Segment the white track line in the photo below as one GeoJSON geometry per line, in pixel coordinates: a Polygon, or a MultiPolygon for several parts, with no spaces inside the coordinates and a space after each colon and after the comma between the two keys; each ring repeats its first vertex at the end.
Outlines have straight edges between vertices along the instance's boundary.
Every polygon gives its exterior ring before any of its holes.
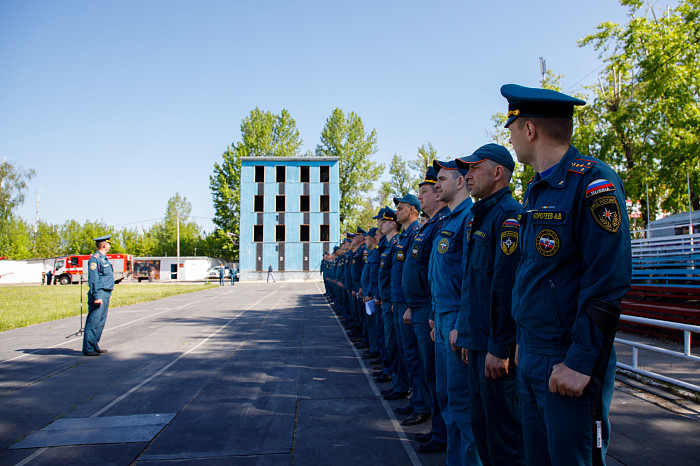
{"type": "MultiPolygon", "coordinates": [[[[373,393],[377,396],[390,419],[393,427],[411,461],[414,466],[421,466],[422,464],[411,444],[411,443],[387,401],[383,399],[360,355],[355,347],[349,339],[340,321],[333,312],[336,321],[343,331],[345,338],[352,348],[356,356],[361,363],[362,369],[372,389],[373,393]]],[[[324,294],[316,283],[316,288],[322,296],[324,294]]],[[[332,313],[333,311],[328,303],[327,305],[332,313]]]]}

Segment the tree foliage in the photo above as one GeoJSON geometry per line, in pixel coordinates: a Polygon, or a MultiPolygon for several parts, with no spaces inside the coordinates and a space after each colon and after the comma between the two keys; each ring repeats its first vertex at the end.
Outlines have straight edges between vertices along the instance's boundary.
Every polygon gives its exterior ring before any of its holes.
{"type": "Polygon", "coordinates": [[[296,123],[287,110],[283,109],[279,115],[256,108],[240,123],[241,141],[230,146],[223,152],[221,163],[214,163],[214,169],[209,181],[215,212],[213,222],[216,226],[215,230],[208,238],[206,248],[220,251],[225,258],[232,259],[238,257],[238,248],[237,239],[240,231],[240,212],[241,158],[251,156],[269,156],[284,157],[299,156],[303,141],[300,136],[296,123]]]}
{"type": "Polygon", "coordinates": [[[22,205],[24,201],[24,193],[27,187],[26,183],[35,175],[35,171],[31,169],[25,170],[18,166],[9,162],[4,157],[0,165],[0,231],[2,231],[3,227],[7,220],[13,217],[16,209],[22,205]]]}
{"type": "Polygon", "coordinates": [[[378,179],[384,169],[383,165],[377,163],[371,160],[371,156],[377,152],[377,138],[375,129],[366,134],[361,118],[353,112],[346,114],[339,108],[335,108],[327,120],[321,134],[321,143],[316,148],[316,156],[339,157],[340,187],[340,221],[346,228],[352,225],[353,220],[362,209],[362,196],[371,190],[374,182],[378,179]]]}
{"type": "MultiPolygon", "coordinates": [[[[585,112],[587,119],[580,142],[586,145],[589,153],[606,161],[619,170],[625,183],[627,196],[634,201],[641,199],[646,220],[646,189],[648,185],[651,206],[659,206],[663,211],[674,212],[688,209],[687,173],[690,179],[693,210],[700,207],[700,136],[697,132],[700,122],[700,2],[696,0],[680,1],[675,8],[668,8],[659,15],[652,7],[639,0],[620,0],[621,4],[629,8],[629,22],[623,26],[608,22],[600,24],[596,33],[588,36],[580,41],[581,46],[591,45],[598,51],[606,66],[598,87],[589,88],[593,95],[593,102],[585,112]]],[[[655,218],[656,208],[652,208],[651,219],[655,218]]]]}
{"type": "Polygon", "coordinates": [[[190,220],[191,210],[191,203],[185,198],[177,193],[168,200],[164,219],[160,222],[156,223],[151,229],[150,235],[154,240],[154,246],[151,254],[157,256],[175,256],[177,253],[177,248],[178,228],[179,230],[180,256],[192,256],[201,238],[201,231],[199,226],[195,222],[190,220]]]}

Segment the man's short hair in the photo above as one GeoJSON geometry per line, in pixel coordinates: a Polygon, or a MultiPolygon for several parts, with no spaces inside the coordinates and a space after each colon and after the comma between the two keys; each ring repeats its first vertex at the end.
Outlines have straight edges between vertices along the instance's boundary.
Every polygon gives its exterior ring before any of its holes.
{"type": "Polygon", "coordinates": [[[541,132],[548,138],[560,143],[570,143],[573,133],[573,118],[558,118],[536,117],[518,117],[513,123],[517,124],[519,129],[522,129],[526,121],[532,121],[540,132],[541,132]]]}

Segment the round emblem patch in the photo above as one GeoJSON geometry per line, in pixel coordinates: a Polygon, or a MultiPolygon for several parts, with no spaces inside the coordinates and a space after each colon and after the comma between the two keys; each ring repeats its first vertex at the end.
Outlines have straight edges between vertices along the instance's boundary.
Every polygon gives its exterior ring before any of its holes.
{"type": "Polygon", "coordinates": [[[398,250],[396,254],[396,257],[398,261],[404,261],[404,254],[403,250],[398,250]]]}
{"type": "Polygon", "coordinates": [[[550,229],[544,229],[539,232],[536,238],[536,246],[537,250],[541,255],[546,257],[550,257],[556,254],[560,246],[560,240],[556,232],[550,229]]]}
{"type": "Polygon", "coordinates": [[[385,263],[385,259],[382,258],[380,261],[380,268],[384,268],[385,263]]]}
{"type": "Polygon", "coordinates": [[[449,241],[447,238],[443,238],[439,241],[438,246],[438,253],[443,254],[447,252],[449,248],[449,241]]]}
{"type": "Polygon", "coordinates": [[[413,245],[411,253],[413,258],[416,259],[417,259],[419,255],[419,251],[420,251],[417,245],[413,245]]]}
{"type": "Polygon", "coordinates": [[[95,270],[97,268],[97,264],[93,262],[94,263],[90,263],[90,270],[95,270]]]}

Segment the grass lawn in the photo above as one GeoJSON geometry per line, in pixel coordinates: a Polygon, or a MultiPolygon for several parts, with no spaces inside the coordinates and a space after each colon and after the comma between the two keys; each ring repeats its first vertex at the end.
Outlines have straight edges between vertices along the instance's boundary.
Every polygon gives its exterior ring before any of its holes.
{"type": "MultiPolygon", "coordinates": [[[[6,286],[0,287],[0,331],[18,328],[80,314],[80,293],[81,287],[77,285],[64,286],[6,286]]],[[[161,284],[137,285],[121,284],[115,286],[109,309],[141,302],[151,301],[171,296],[208,289],[217,286],[213,284],[191,285],[169,285],[161,284]]],[[[87,286],[85,283],[82,288],[84,294],[83,301],[83,313],[87,316],[87,286]]]]}

